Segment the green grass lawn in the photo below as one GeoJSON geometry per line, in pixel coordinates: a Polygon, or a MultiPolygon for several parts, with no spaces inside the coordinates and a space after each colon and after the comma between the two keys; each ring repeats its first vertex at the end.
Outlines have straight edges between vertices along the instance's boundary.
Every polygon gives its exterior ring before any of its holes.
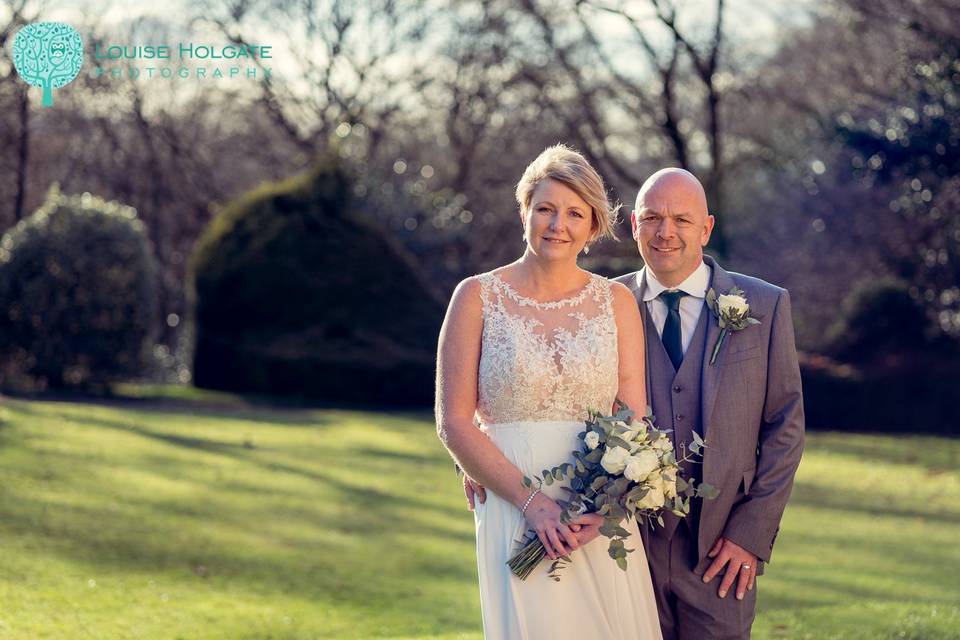
{"type": "MultiPolygon", "coordinates": [[[[330,410],[272,409],[221,394],[181,393],[176,401],[150,399],[100,404],[6,400],[0,406],[0,638],[213,638],[236,639],[351,638],[481,638],[472,517],[466,509],[450,463],[436,439],[429,415],[330,410]]],[[[960,638],[960,440],[927,437],[812,434],[768,574],[760,579],[756,638],[960,638]]]]}

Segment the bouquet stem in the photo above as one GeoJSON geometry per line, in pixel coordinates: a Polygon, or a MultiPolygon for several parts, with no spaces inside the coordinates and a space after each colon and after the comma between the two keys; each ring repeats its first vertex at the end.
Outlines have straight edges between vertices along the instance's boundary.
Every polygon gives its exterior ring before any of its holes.
{"type": "Polygon", "coordinates": [[[709,364],[714,365],[720,348],[728,332],[726,328],[722,328],[719,337],[713,349],[709,364]]]}
{"type": "Polygon", "coordinates": [[[539,537],[534,537],[509,559],[507,563],[513,574],[523,580],[527,578],[533,570],[546,556],[546,551],[539,537]]]}

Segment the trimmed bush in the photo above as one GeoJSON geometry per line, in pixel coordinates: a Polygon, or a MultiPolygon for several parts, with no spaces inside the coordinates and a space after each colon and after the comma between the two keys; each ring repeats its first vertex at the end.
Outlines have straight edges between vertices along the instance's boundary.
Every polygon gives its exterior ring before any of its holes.
{"type": "Polygon", "coordinates": [[[89,195],[65,196],[54,186],[41,208],[6,233],[0,243],[0,346],[7,369],[34,377],[41,387],[92,386],[141,374],[147,361],[157,307],[158,289],[158,269],[145,227],[132,208],[89,195]]]}
{"type": "Polygon", "coordinates": [[[888,358],[922,351],[929,346],[930,321],[921,303],[911,297],[908,284],[898,280],[886,278],[878,280],[866,282],[851,293],[844,303],[840,316],[827,335],[830,354],[842,361],[856,363],[878,362],[888,358]]]}
{"type": "Polygon", "coordinates": [[[280,183],[264,185],[224,208],[215,218],[197,245],[190,266],[196,337],[193,380],[200,387],[246,392],[298,395],[338,402],[422,404],[432,399],[436,342],[444,307],[431,291],[411,257],[365,214],[365,201],[353,195],[353,182],[335,159],[327,159],[305,174],[280,183]]]}
{"type": "Polygon", "coordinates": [[[801,369],[807,429],[818,430],[895,433],[928,433],[946,435],[960,435],[960,405],[956,401],[956,391],[960,386],[960,364],[955,360],[916,360],[895,369],[881,369],[871,366],[858,369],[848,365],[837,365],[810,354],[801,354],[801,369]]]}

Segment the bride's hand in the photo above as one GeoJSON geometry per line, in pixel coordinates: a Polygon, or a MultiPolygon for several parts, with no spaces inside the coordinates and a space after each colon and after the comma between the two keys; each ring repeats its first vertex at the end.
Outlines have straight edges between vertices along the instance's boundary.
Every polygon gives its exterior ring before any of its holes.
{"type": "Polygon", "coordinates": [[[580,546],[577,536],[564,524],[560,520],[562,509],[554,500],[540,492],[532,500],[525,513],[525,518],[530,526],[534,530],[544,546],[548,557],[552,560],[568,554],[580,546]]]}
{"type": "Polygon", "coordinates": [[[574,531],[580,545],[583,546],[589,543],[599,535],[599,529],[602,525],[604,521],[603,517],[595,513],[581,514],[571,522],[570,528],[574,531]]]}

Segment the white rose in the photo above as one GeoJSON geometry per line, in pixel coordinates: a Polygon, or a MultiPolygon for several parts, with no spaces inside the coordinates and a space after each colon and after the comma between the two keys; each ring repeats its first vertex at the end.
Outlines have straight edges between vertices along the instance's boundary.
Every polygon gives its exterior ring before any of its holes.
{"type": "Polygon", "coordinates": [[[627,460],[624,473],[625,477],[634,482],[640,482],[647,478],[651,472],[655,470],[658,466],[659,462],[657,454],[653,451],[649,450],[643,450],[632,456],[627,460]]]}
{"type": "Polygon", "coordinates": [[[718,304],[720,313],[725,315],[734,312],[738,315],[745,315],[749,310],[749,305],[744,297],[737,295],[720,295],[718,298],[718,304]]]}
{"type": "Polygon", "coordinates": [[[585,443],[590,450],[596,449],[599,444],[599,434],[594,431],[590,431],[585,435],[584,440],[585,443]]]}
{"type": "Polygon", "coordinates": [[[629,431],[620,436],[623,439],[629,444],[631,456],[638,451],[637,450],[644,446],[649,446],[646,425],[642,423],[635,423],[629,427],[629,431]]]}
{"type": "Polygon", "coordinates": [[[673,446],[669,436],[665,433],[661,433],[656,441],[652,444],[653,448],[663,451],[668,451],[672,450],[673,446]]]}
{"type": "Polygon", "coordinates": [[[634,431],[630,431],[620,436],[620,437],[626,441],[629,446],[629,451],[632,456],[637,450],[641,448],[642,444],[639,442],[638,433],[634,431]]]}
{"type": "Polygon", "coordinates": [[[665,471],[662,477],[664,482],[664,491],[666,498],[671,499],[677,497],[677,479],[676,472],[672,470],[665,471]]]}
{"type": "Polygon", "coordinates": [[[666,499],[671,499],[677,496],[676,477],[672,474],[664,473],[657,476],[652,482],[658,491],[662,492],[666,499]]]}
{"type": "Polygon", "coordinates": [[[609,447],[604,454],[601,460],[601,465],[609,474],[619,474],[623,471],[630,456],[628,451],[620,447],[609,447]]]}
{"type": "Polygon", "coordinates": [[[677,490],[676,477],[664,481],[664,494],[667,499],[672,499],[677,497],[677,490]]]}
{"type": "Polygon", "coordinates": [[[665,502],[664,492],[655,486],[650,488],[641,500],[636,503],[637,508],[642,509],[657,509],[664,506],[665,502]]]}

